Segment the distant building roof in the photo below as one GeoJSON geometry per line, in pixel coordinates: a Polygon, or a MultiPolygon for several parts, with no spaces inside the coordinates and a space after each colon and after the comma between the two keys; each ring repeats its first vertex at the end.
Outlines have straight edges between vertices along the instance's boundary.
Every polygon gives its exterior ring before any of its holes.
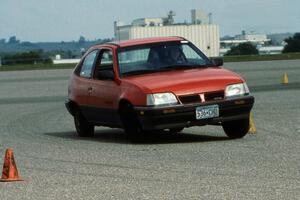
{"type": "Polygon", "coordinates": [[[150,43],[168,42],[176,41],[180,41],[185,40],[185,39],[181,37],[174,36],[172,37],[159,37],[145,38],[137,39],[125,40],[119,41],[115,41],[112,43],[121,47],[124,47],[138,45],[150,43]]]}
{"type": "Polygon", "coordinates": [[[266,34],[256,34],[252,33],[248,34],[244,31],[242,31],[242,34],[238,35],[237,34],[234,38],[228,39],[224,39],[220,41],[221,43],[226,44],[236,44],[249,42],[259,44],[263,44],[270,41],[270,39],[268,39],[266,34]]]}

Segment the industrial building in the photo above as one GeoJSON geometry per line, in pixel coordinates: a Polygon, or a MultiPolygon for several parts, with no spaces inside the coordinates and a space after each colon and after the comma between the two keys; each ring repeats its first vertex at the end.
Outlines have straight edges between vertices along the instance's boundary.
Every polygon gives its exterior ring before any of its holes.
{"type": "Polygon", "coordinates": [[[131,24],[127,25],[121,22],[115,22],[114,24],[115,40],[122,40],[144,38],[150,37],[173,36],[179,36],[183,37],[192,42],[205,53],[208,57],[214,57],[219,56],[220,43],[220,39],[219,26],[212,23],[212,14],[206,14],[202,11],[198,10],[191,10],[191,22],[179,23],[175,23],[173,18],[175,14],[173,11],[170,11],[167,17],[157,18],[145,18],[133,20],[131,24]]]}
{"type": "Polygon", "coordinates": [[[264,45],[268,42],[270,42],[270,39],[268,39],[266,34],[259,34],[251,33],[247,33],[244,31],[242,31],[242,34],[236,36],[230,39],[221,40],[221,43],[222,47],[231,46],[233,46],[242,43],[248,42],[252,43],[256,45],[264,45]]]}
{"type": "Polygon", "coordinates": [[[251,43],[256,46],[259,51],[260,54],[276,54],[280,52],[284,48],[282,47],[266,47],[266,46],[271,40],[267,38],[267,36],[268,35],[264,34],[246,33],[246,31],[242,31],[242,33],[233,37],[233,38],[228,39],[224,39],[220,41],[220,55],[222,56],[228,52],[231,48],[231,47],[236,46],[242,43],[247,43],[247,42],[251,43]]]}

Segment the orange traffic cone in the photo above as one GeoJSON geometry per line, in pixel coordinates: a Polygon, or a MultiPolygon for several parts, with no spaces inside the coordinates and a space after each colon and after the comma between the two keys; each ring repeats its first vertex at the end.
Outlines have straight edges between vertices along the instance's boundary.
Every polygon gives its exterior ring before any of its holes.
{"type": "Polygon", "coordinates": [[[254,114],[250,113],[249,123],[249,127],[248,134],[256,134],[257,130],[256,129],[255,123],[254,125],[253,115],[254,114]]]}
{"type": "Polygon", "coordinates": [[[284,73],[283,77],[282,78],[282,84],[288,84],[289,82],[287,73],[284,73]]]}
{"type": "Polygon", "coordinates": [[[2,178],[0,180],[2,182],[22,181],[19,177],[17,167],[15,163],[13,152],[13,150],[9,148],[9,149],[6,150],[6,152],[4,160],[2,175],[2,178]]]}

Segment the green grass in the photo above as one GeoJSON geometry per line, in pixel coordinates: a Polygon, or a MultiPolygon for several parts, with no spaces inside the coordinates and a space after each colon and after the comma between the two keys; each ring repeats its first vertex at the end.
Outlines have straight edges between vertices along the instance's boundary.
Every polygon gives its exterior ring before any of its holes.
{"type": "Polygon", "coordinates": [[[31,70],[42,70],[46,69],[48,70],[55,69],[71,69],[75,67],[77,65],[75,64],[19,64],[17,65],[4,65],[0,66],[0,72],[3,71],[14,71],[31,70]]]}
{"type": "MultiPolygon", "coordinates": [[[[237,56],[225,56],[224,58],[224,62],[241,62],[258,61],[262,61],[283,60],[287,60],[300,59],[300,53],[290,53],[286,54],[268,55],[257,55],[237,56]]],[[[76,64],[25,64],[20,64],[18,65],[6,65],[0,66],[0,72],[3,71],[12,71],[31,70],[41,70],[62,69],[70,69],[74,68],[76,64]]]]}
{"type": "Polygon", "coordinates": [[[264,61],[281,60],[287,60],[300,59],[300,53],[287,53],[289,54],[285,54],[267,55],[255,55],[237,56],[225,56],[224,58],[224,62],[238,62],[255,61],[264,61]]]}

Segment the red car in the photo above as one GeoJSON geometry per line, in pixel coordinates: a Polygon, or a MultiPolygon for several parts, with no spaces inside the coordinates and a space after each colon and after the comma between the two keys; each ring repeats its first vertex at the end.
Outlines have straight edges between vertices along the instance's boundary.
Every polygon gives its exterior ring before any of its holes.
{"type": "Polygon", "coordinates": [[[122,128],[131,136],[137,136],[146,131],[161,130],[172,132],[179,132],[186,127],[208,125],[221,125],[229,138],[242,138],[249,130],[249,114],[254,102],[254,97],[250,95],[249,90],[244,80],[237,74],[220,67],[224,62],[220,59],[209,59],[192,43],[181,37],[160,37],[107,43],[93,46],[88,50],[74,70],[70,79],[66,104],[67,109],[74,117],[75,126],[79,136],[93,136],[95,126],[117,127],[122,128]]]}

